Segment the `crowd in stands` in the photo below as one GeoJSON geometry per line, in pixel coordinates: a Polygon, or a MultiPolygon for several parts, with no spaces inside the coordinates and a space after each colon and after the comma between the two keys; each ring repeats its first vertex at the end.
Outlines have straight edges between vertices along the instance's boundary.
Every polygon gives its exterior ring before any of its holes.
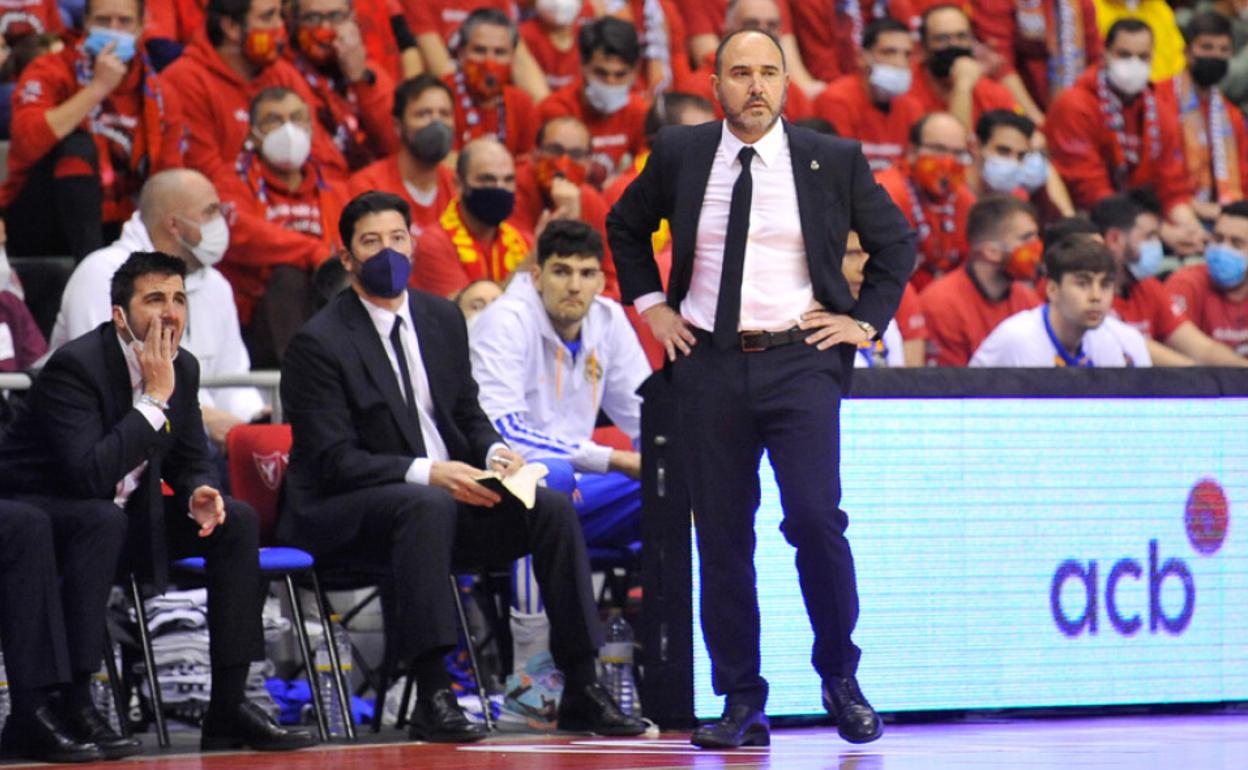
{"type": "MultiPolygon", "coordinates": [[[[212,324],[238,327],[245,347],[230,355],[228,369],[277,368],[289,340],[332,290],[341,245],[333,224],[346,200],[371,188],[396,193],[411,207],[416,257],[410,285],[444,296],[488,292],[531,263],[535,240],[554,219],[582,220],[604,236],[606,212],[646,162],[648,143],[662,126],[722,118],[713,78],[717,41],[735,29],[763,29],[780,39],[791,78],[783,113],[788,121],[859,141],[873,172],[918,233],[919,257],[897,321],[906,355],[876,357],[881,364],[964,366],[999,322],[1043,303],[1045,263],[1039,237],[1054,228],[1099,235],[1114,258],[1110,313],[1145,335],[1154,365],[1248,365],[1248,293],[1243,252],[1229,236],[1248,187],[1248,136],[1242,106],[1248,102],[1248,24],[1229,3],[1103,0],[889,0],[824,4],[788,0],[180,0],[1,1],[0,134],[11,138],[0,202],[11,257],[71,256],[78,262],[100,250],[146,247],[139,204],[144,182],[170,168],[194,169],[214,186],[221,214],[181,212],[161,239],[213,287],[228,281],[233,306],[214,298],[212,324]],[[223,255],[193,253],[212,236],[226,240],[223,255]]],[[[46,347],[20,302],[21,279],[6,279],[11,287],[0,306],[0,369],[15,370],[36,364],[46,347]]],[[[653,366],[662,357],[632,308],[625,309],[653,366]]],[[[603,297],[619,298],[609,247],[604,257],[603,297]]],[[[661,265],[671,249],[662,228],[653,237],[661,265]]],[[[49,341],[53,349],[70,339],[60,324],[49,341]]]]}

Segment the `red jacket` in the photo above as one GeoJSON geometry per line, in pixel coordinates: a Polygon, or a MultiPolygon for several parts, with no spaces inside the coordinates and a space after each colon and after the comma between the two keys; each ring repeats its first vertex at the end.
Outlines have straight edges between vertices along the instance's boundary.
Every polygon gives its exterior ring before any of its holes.
{"type": "Polygon", "coordinates": [[[190,42],[197,32],[205,28],[207,0],[154,0],[146,3],[144,30],[146,37],[173,40],[184,44],[190,42]]]}
{"type": "Polygon", "coordinates": [[[841,2],[835,4],[835,14],[829,12],[829,4],[799,0],[791,4],[793,30],[806,69],[818,80],[830,82],[838,77],[858,71],[857,55],[861,47],[860,33],[863,28],[874,20],[877,6],[886,5],[887,16],[896,19],[912,29],[917,29],[920,15],[909,0],[886,0],[885,4],[872,0],[857,0],[861,18],[857,30],[851,16],[845,11],[841,2]]]}
{"type": "MultiPolygon", "coordinates": [[[[503,134],[500,139],[514,158],[527,153],[533,149],[539,122],[537,108],[529,94],[516,86],[505,85],[502,96],[505,119],[503,134]]],[[[474,126],[469,125],[468,112],[457,92],[456,76],[452,74],[443,78],[453,93],[455,127],[454,148],[457,152],[467,141],[489,134],[499,135],[498,106],[488,109],[476,107],[480,122],[474,126]]]]}
{"type": "Polygon", "coordinates": [[[995,327],[1011,315],[1041,305],[1041,300],[1033,288],[1017,281],[1012,282],[1006,297],[997,301],[989,300],[980,289],[967,268],[962,268],[940,277],[919,293],[927,331],[927,365],[966,367],[974,353],[995,327]]]}
{"type": "Polygon", "coordinates": [[[875,172],[900,162],[908,145],[910,127],[925,114],[922,105],[910,94],[903,94],[890,100],[888,113],[881,110],[870,98],[862,74],[852,74],[839,78],[828,86],[814,102],[814,114],[830,122],[841,136],[851,138],[862,142],[864,154],[875,172]]]}
{"type": "MultiPolygon", "coordinates": [[[[149,174],[183,165],[184,123],[177,89],[163,76],[147,72],[143,59],[136,55],[124,80],[102,103],[95,118],[85,119],[79,128],[91,132],[96,141],[99,161],[98,173],[104,195],[103,222],[124,222],[133,212],[139,190],[149,174]],[[133,150],[124,147],[93,128],[100,125],[125,136],[133,150]]],[[[84,87],[75,71],[88,59],[77,45],[67,45],[62,51],[39,56],[25,69],[14,91],[11,130],[13,138],[8,158],[9,175],[0,191],[0,207],[10,205],[24,186],[32,168],[61,141],[52,133],[45,114],[69,99],[84,87]]],[[[92,174],[90,168],[60,168],[61,172],[92,174]]]]}
{"type": "Polygon", "coordinates": [[[579,80],[553,93],[539,104],[539,126],[556,117],[570,116],[578,119],[588,127],[591,138],[591,146],[595,166],[609,167],[606,177],[613,176],[622,158],[628,153],[635,157],[646,149],[644,124],[649,105],[644,97],[634,91],[627,105],[613,114],[604,116],[588,105],[581,95],[582,84],[579,80]]]}
{"type": "Polygon", "coordinates": [[[446,164],[437,166],[437,192],[434,202],[428,206],[421,205],[411,197],[400,171],[398,154],[375,162],[352,175],[349,180],[348,191],[351,198],[370,190],[379,190],[398,195],[405,199],[411,208],[412,221],[410,229],[413,239],[418,238],[424,229],[435,225],[448,204],[455,196],[455,174],[446,164]]]}
{"type": "MultiPolygon", "coordinates": [[[[203,172],[215,182],[234,175],[234,163],[242,152],[249,132],[249,109],[252,98],[267,87],[283,86],[296,92],[309,106],[317,103],[301,75],[287,62],[280,59],[265,69],[250,81],[246,81],[226,64],[210,43],[205,32],[200,31],[181,56],[162,73],[163,78],[181,97],[186,125],[189,131],[189,142],[186,157],[187,165],[203,172]]],[[[311,156],[323,166],[337,174],[346,174],[346,162],[325,131],[314,120],[311,156]]]]}
{"type": "MultiPolygon", "coordinates": [[[[1019,111],[1019,107],[1013,96],[1006,87],[984,75],[976,83],[972,91],[972,129],[984,112],[995,110],[1019,111]]],[[[912,68],[913,72],[912,85],[908,94],[916,99],[923,108],[925,113],[948,110],[948,100],[939,94],[933,76],[922,62],[916,61],[912,68]]]]}
{"type": "Polygon", "coordinates": [[[65,29],[57,0],[0,0],[0,33],[11,43],[29,34],[62,33],[65,29]]]}
{"type": "Polygon", "coordinates": [[[931,201],[921,194],[917,207],[909,177],[903,164],[897,164],[875,175],[918,235],[918,263],[909,281],[920,291],[936,278],[950,271],[966,260],[968,249],[966,233],[967,215],[977,199],[965,183],[955,188],[952,198],[952,213],[942,211],[931,201]]]}
{"type": "Polygon", "coordinates": [[[305,163],[302,183],[296,190],[288,190],[253,153],[240,155],[238,172],[232,177],[216,184],[222,200],[229,205],[230,245],[225,257],[218,267],[233,287],[240,320],[244,326],[250,322],[254,305],[265,292],[273,267],[287,265],[310,271],[335,253],[339,245],[337,222],[345,201],[342,196],[347,186],[346,180],[332,171],[320,168],[312,161],[305,163]]]}
{"type": "MultiPolygon", "coordinates": [[[[1048,113],[1045,130],[1052,161],[1067,186],[1076,207],[1089,209],[1104,197],[1125,190],[1116,185],[1110,170],[1116,142],[1114,133],[1108,126],[1097,93],[1098,66],[1091,67],[1080,77],[1075,86],[1060,94],[1053,102],[1048,113]]],[[[1143,145],[1139,151],[1140,162],[1131,170],[1124,187],[1128,188],[1152,186],[1166,211],[1179,204],[1190,202],[1192,194],[1183,159],[1183,145],[1177,107],[1168,89],[1149,84],[1156,99],[1159,127],[1158,161],[1152,160],[1152,145],[1145,133],[1145,100],[1140,95],[1122,107],[1126,134],[1143,145]]]]}
{"type": "Polygon", "coordinates": [[[287,47],[287,59],[303,77],[314,100],[309,106],[312,114],[329,135],[351,170],[358,170],[375,160],[397,152],[399,141],[392,112],[395,88],[394,81],[382,63],[370,60],[366,64],[375,76],[371,85],[363,80],[353,84],[340,83],[340,78],[325,75],[292,47],[287,47]]]}
{"type": "MultiPolygon", "coordinates": [[[[1017,72],[1032,97],[1041,108],[1046,108],[1052,100],[1049,79],[1050,60],[1057,53],[1051,50],[1047,39],[1029,39],[1020,34],[1016,0],[973,0],[974,12],[971,17],[977,38],[993,48],[1006,62],[1006,72],[1017,72]]],[[[1094,0],[1072,0],[1072,7],[1082,31],[1073,42],[1079,59],[1085,67],[1100,60],[1103,46],[1102,38],[1096,19],[1094,0]]],[[[1041,0],[1047,31],[1057,32],[1054,24],[1055,0],[1041,0]]]]}

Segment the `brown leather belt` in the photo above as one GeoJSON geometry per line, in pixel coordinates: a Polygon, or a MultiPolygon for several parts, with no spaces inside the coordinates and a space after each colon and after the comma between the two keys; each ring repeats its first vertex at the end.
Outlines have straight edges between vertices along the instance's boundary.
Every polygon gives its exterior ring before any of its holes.
{"type": "Polygon", "coordinates": [[[803,340],[810,334],[810,330],[805,330],[795,326],[783,331],[744,331],[739,333],[740,344],[742,352],[760,352],[797,342],[803,340]]]}

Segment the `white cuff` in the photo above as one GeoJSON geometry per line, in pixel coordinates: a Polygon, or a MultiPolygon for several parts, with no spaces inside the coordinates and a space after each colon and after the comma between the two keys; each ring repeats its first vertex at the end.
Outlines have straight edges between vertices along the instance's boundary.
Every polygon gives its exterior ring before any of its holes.
{"type": "Polygon", "coordinates": [[[493,459],[500,450],[510,450],[510,448],[505,442],[496,442],[489,447],[486,454],[484,470],[493,470],[490,466],[493,459]]]}
{"type": "Polygon", "coordinates": [[[661,292],[652,292],[641,296],[634,300],[633,306],[638,314],[643,314],[649,309],[665,302],[665,295],[661,292]]]}
{"type": "Polygon", "coordinates": [[[164,428],[166,421],[166,417],[163,411],[156,406],[146,403],[139,403],[134,406],[147,420],[151,425],[154,430],[159,431],[164,428]]]}
{"type": "Polygon", "coordinates": [[[570,461],[575,469],[582,472],[605,473],[609,471],[612,448],[608,446],[598,445],[588,441],[579,446],[577,450],[571,454],[570,461]]]}
{"type": "Polygon", "coordinates": [[[430,458],[415,458],[407,471],[405,475],[405,482],[412,484],[428,485],[430,481],[431,469],[433,462],[430,458]]]}

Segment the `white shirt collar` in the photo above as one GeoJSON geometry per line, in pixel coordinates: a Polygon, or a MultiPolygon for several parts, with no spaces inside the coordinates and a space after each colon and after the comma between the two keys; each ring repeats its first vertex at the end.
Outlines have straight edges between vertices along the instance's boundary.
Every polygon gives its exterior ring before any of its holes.
{"type": "Polygon", "coordinates": [[[411,314],[406,289],[401,296],[402,300],[397,312],[392,311],[375,304],[364,297],[358,294],[378,333],[384,342],[388,344],[396,316],[403,319],[406,328],[414,333],[415,329],[411,314]]]}
{"type": "MultiPolygon", "coordinates": [[[[757,159],[770,168],[776,163],[782,150],[787,142],[787,135],[783,118],[777,120],[764,136],[751,145],[757,153],[757,159]]],[[[729,128],[727,120],[722,122],[720,148],[730,164],[735,161],[740,150],[745,145],[729,128]]]]}

